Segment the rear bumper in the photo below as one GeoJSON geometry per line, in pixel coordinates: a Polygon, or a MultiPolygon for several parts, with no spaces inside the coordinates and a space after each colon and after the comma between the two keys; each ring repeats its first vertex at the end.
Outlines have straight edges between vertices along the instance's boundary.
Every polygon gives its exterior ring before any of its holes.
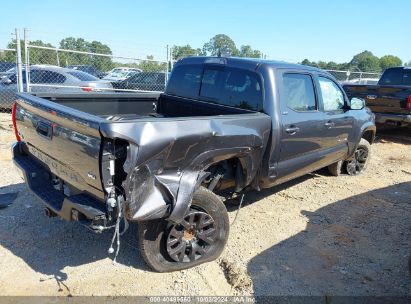
{"type": "Polygon", "coordinates": [[[107,225],[106,218],[105,205],[88,194],[83,193],[70,196],[65,196],[62,192],[55,189],[52,184],[51,175],[47,168],[38,161],[32,156],[24,153],[22,147],[23,143],[17,142],[12,147],[13,161],[16,167],[20,170],[21,174],[24,179],[29,190],[50,210],[55,214],[68,221],[78,221],[97,231],[107,225]]]}
{"type": "Polygon", "coordinates": [[[375,117],[376,123],[381,124],[397,123],[398,124],[411,124],[411,115],[399,114],[391,114],[379,113],[375,113],[375,117]]]}

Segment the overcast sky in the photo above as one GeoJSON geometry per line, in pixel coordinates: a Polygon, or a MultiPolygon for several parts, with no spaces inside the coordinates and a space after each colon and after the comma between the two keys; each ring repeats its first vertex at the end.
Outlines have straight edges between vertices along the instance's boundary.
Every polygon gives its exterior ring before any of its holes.
{"type": "Polygon", "coordinates": [[[387,54],[397,55],[405,62],[411,61],[411,0],[393,0],[389,1],[367,0],[353,0],[335,1],[327,0],[239,1],[184,1],[180,0],[160,1],[134,1],[128,0],[110,1],[78,0],[62,1],[14,1],[2,1],[0,12],[0,48],[5,47],[16,27],[29,29],[29,38],[33,40],[41,39],[57,46],[61,39],[69,36],[82,37],[88,40],[98,40],[109,45],[115,54],[135,57],[151,54],[158,58],[165,56],[165,46],[189,44],[194,47],[200,47],[213,36],[220,33],[228,34],[238,46],[248,44],[266,54],[269,58],[294,62],[298,62],[304,59],[343,62],[350,61],[353,55],[367,49],[380,57],[387,54]]]}

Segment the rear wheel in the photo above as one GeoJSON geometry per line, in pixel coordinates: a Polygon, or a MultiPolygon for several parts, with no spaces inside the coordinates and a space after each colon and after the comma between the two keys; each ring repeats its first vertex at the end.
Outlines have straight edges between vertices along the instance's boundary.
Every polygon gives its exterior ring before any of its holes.
{"type": "Polygon", "coordinates": [[[228,238],[229,230],[229,224],[228,215],[225,207],[221,200],[212,192],[202,187],[200,187],[194,194],[191,207],[184,217],[183,222],[176,224],[163,219],[148,221],[139,223],[139,243],[142,256],[148,265],[155,270],[161,272],[166,272],[179,270],[189,268],[216,259],[222,252],[228,238]]]}

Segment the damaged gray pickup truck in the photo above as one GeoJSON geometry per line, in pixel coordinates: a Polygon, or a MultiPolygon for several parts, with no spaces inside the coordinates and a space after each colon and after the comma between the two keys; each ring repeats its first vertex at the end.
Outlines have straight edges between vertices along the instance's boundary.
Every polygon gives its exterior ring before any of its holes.
{"type": "MultiPolygon", "coordinates": [[[[183,59],[175,64],[164,93],[117,93],[63,94],[19,94],[13,109],[13,119],[17,140],[13,148],[14,163],[21,169],[28,187],[44,204],[47,216],[58,216],[69,221],[77,221],[97,232],[114,228],[113,241],[117,240],[117,254],[121,232],[129,222],[137,222],[142,256],[153,269],[162,272],[184,269],[215,259],[221,254],[229,235],[229,221],[224,199],[248,189],[268,188],[327,166],[333,175],[338,175],[341,171],[353,175],[360,173],[366,166],[375,132],[374,116],[360,99],[348,100],[343,90],[331,75],[321,70],[300,65],[260,60],[218,57],[193,57],[183,59]]],[[[108,252],[114,253],[113,243],[108,252]]]]}

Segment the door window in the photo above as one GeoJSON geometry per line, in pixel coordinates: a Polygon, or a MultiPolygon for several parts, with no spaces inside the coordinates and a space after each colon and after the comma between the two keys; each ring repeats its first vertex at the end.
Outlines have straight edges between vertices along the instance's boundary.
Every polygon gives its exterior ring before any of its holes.
{"type": "Polygon", "coordinates": [[[316,102],[313,83],[311,76],[306,74],[288,73],[283,75],[283,81],[285,97],[286,103],[289,108],[295,111],[310,111],[317,110],[316,102]]]}
{"type": "Polygon", "coordinates": [[[321,94],[323,103],[324,111],[335,111],[343,109],[345,104],[344,99],[344,95],[343,93],[334,81],[324,77],[319,77],[319,81],[321,94]]]}

